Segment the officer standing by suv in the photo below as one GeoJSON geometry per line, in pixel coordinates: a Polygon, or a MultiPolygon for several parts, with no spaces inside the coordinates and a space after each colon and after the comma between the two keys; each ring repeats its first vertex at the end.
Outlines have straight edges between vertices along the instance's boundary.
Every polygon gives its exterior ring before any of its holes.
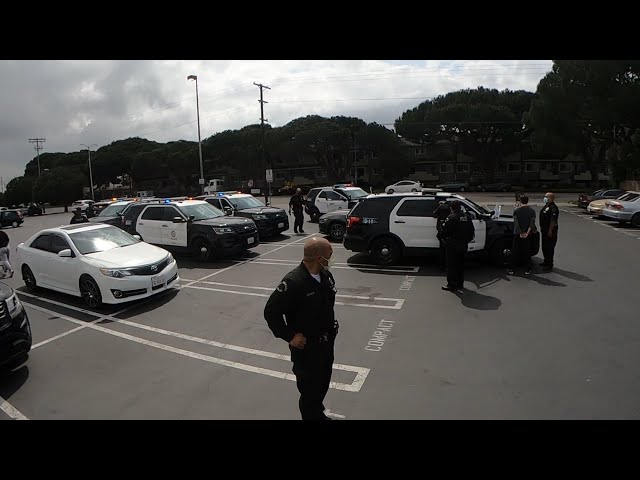
{"type": "Polygon", "coordinates": [[[554,252],[558,237],[558,224],[559,210],[554,201],[556,196],[553,193],[549,192],[544,195],[544,205],[540,212],[540,230],[542,249],[544,260],[541,265],[545,271],[552,271],[554,264],[554,252]]]}
{"type": "Polygon", "coordinates": [[[301,189],[297,188],[296,192],[291,198],[289,204],[289,214],[291,214],[291,210],[293,209],[295,219],[294,224],[294,233],[305,233],[303,229],[304,218],[303,209],[303,205],[304,201],[301,189]]]}
{"type": "Polygon", "coordinates": [[[338,323],[335,317],[334,308],[336,292],[335,281],[328,268],[333,264],[331,243],[325,239],[314,237],[306,241],[304,248],[304,258],[300,265],[286,275],[267,301],[264,311],[264,316],[273,334],[289,343],[297,387],[300,393],[299,408],[303,420],[330,420],[324,413],[325,408],[323,402],[330,385],[334,355],[334,344],[338,331],[338,323]]]}
{"type": "MultiPolygon", "coordinates": [[[[446,201],[442,200],[434,212],[437,221],[436,227],[439,234],[442,230],[443,225],[451,212],[451,208],[447,205],[446,201]]],[[[443,237],[438,237],[439,241],[440,249],[439,247],[440,255],[440,268],[443,272],[446,268],[446,248],[443,237]]]]}
{"type": "Polygon", "coordinates": [[[442,286],[442,290],[449,291],[454,291],[458,289],[462,289],[464,285],[464,260],[468,247],[468,243],[473,239],[475,232],[473,225],[472,220],[468,214],[462,210],[462,203],[454,200],[451,204],[451,213],[447,218],[443,225],[442,229],[438,234],[438,239],[443,238],[446,248],[447,270],[447,284],[442,286]]]}

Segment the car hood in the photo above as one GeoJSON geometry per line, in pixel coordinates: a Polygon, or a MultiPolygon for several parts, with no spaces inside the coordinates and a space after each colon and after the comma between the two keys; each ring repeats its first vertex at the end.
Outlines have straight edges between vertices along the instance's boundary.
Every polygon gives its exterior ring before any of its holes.
{"type": "Polygon", "coordinates": [[[321,218],[346,218],[350,210],[348,209],[341,209],[324,214],[321,218]]]}
{"type": "Polygon", "coordinates": [[[285,213],[284,209],[277,208],[271,207],[253,207],[239,210],[235,213],[244,214],[268,214],[281,213],[285,213]]]}
{"type": "Polygon", "coordinates": [[[13,289],[4,283],[0,282],[0,301],[3,301],[10,297],[13,293],[13,289]]]}
{"type": "Polygon", "coordinates": [[[140,266],[146,265],[158,262],[167,257],[168,253],[166,250],[143,242],[123,247],[115,248],[107,251],[88,254],[83,257],[90,263],[98,267],[121,268],[140,266]]]}
{"type": "Polygon", "coordinates": [[[253,224],[253,221],[249,219],[240,217],[222,216],[217,218],[198,221],[196,221],[192,224],[197,225],[206,225],[214,227],[221,227],[237,225],[246,225],[250,223],[253,224]]]}

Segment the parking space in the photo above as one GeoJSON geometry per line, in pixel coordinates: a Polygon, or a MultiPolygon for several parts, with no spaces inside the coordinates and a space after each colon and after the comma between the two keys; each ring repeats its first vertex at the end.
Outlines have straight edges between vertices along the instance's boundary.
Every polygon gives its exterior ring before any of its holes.
{"type": "Polygon", "coordinates": [[[622,224],[617,221],[601,216],[595,216],[591,214],[584,209],[574,206],[562,208],[563,212],[577,216],[585,220],[593,222],[594,224],[613,229],[617,233],[628,236],[632,238],[640,239],[640,228],[635,228],[630,225],[629,222],[622,224]]]}
{"type": "MultiPolygon", "coordinates": [[[[332,385],[325,404],[334,418],[361,419],[485,418],[640,418],[637,400],[640,394],[640,332],[636,294],[640,243],[630,235],[619,235],[617,228],[604,228],[563,206],[555,271],[544,274],[537,267],[529,278],[475,261],[467,262],[465,293],[442,292],[443,277],[434,259],[405,258],[399,266],[379,268],[365,256],[334,245],[334,274],[338,289],[336,313],[340,323],[332,385]]],[[[153,298],[93,312],[86,309],[79,299],[51,292],[26,293],[19,274],[6,282],[17,290],[28,312],[34,336],[34,350],[25,366],[0,379],[0,419],[298,419],[297,394],[286,343],[272,336],[263,317],[264,303],[283,276],[300,262],[305,236],[287,233],[255,247],[243,257],[204,264],[177,255],[181,282],[177,288],[153,298]]],[[[51,216],[26,220],[41,228],[60,222],[51,216]]],[[[10,229],[12,247],[29,235],[10,229]]],[[[317,233],[317,224],[305,223],[307,234],[317,233]]]]}

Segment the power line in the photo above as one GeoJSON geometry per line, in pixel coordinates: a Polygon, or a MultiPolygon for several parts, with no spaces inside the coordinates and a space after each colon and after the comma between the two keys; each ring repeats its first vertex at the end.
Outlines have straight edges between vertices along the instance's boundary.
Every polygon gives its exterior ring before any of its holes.
{"type": "Polygon", "coordinates": [[[43,148],[40,144],[45,142],[47,140],[43,138],[31,138],[27,140],[29,141],[29,143],[35,144],[34,147],[37,153],[38,172],[38,176],[40,176],[40,166],[39,155],[39,151],[43,149],[43,148]]]}

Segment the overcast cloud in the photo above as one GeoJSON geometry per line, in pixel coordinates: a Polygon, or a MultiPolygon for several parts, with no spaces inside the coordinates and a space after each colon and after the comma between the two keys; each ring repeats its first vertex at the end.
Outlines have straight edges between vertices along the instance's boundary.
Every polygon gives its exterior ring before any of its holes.
{"type": "Polygon", "coordinates": [[[265,116],[272,126],[281,126],[300,116],[315,114],[325,116],[344,115],[360,117],[366,121],[390,124],[404,111],[431,97],[460,89],[478,87],[535,90],[539,81],[552,67],[551,60],[497,61],[364,60],[215,61],[30,61],[0,61],[0,175],[6,184],[12,178],[23,174],[25,164],[35,156],[33,145],[28,143],[28,138],[46,138],[42,152],[68,152],[81,150],[80,144],[103,146],[116,140],[137,136],[161,142],[183,139],[197,140],[195,85],[185,77],[191,74],[198,75],[202,139],[224,130],[240,128],[259,121],[259,90],[252,82],[269,85],[272,90],[265,90],[265,116]]]}

